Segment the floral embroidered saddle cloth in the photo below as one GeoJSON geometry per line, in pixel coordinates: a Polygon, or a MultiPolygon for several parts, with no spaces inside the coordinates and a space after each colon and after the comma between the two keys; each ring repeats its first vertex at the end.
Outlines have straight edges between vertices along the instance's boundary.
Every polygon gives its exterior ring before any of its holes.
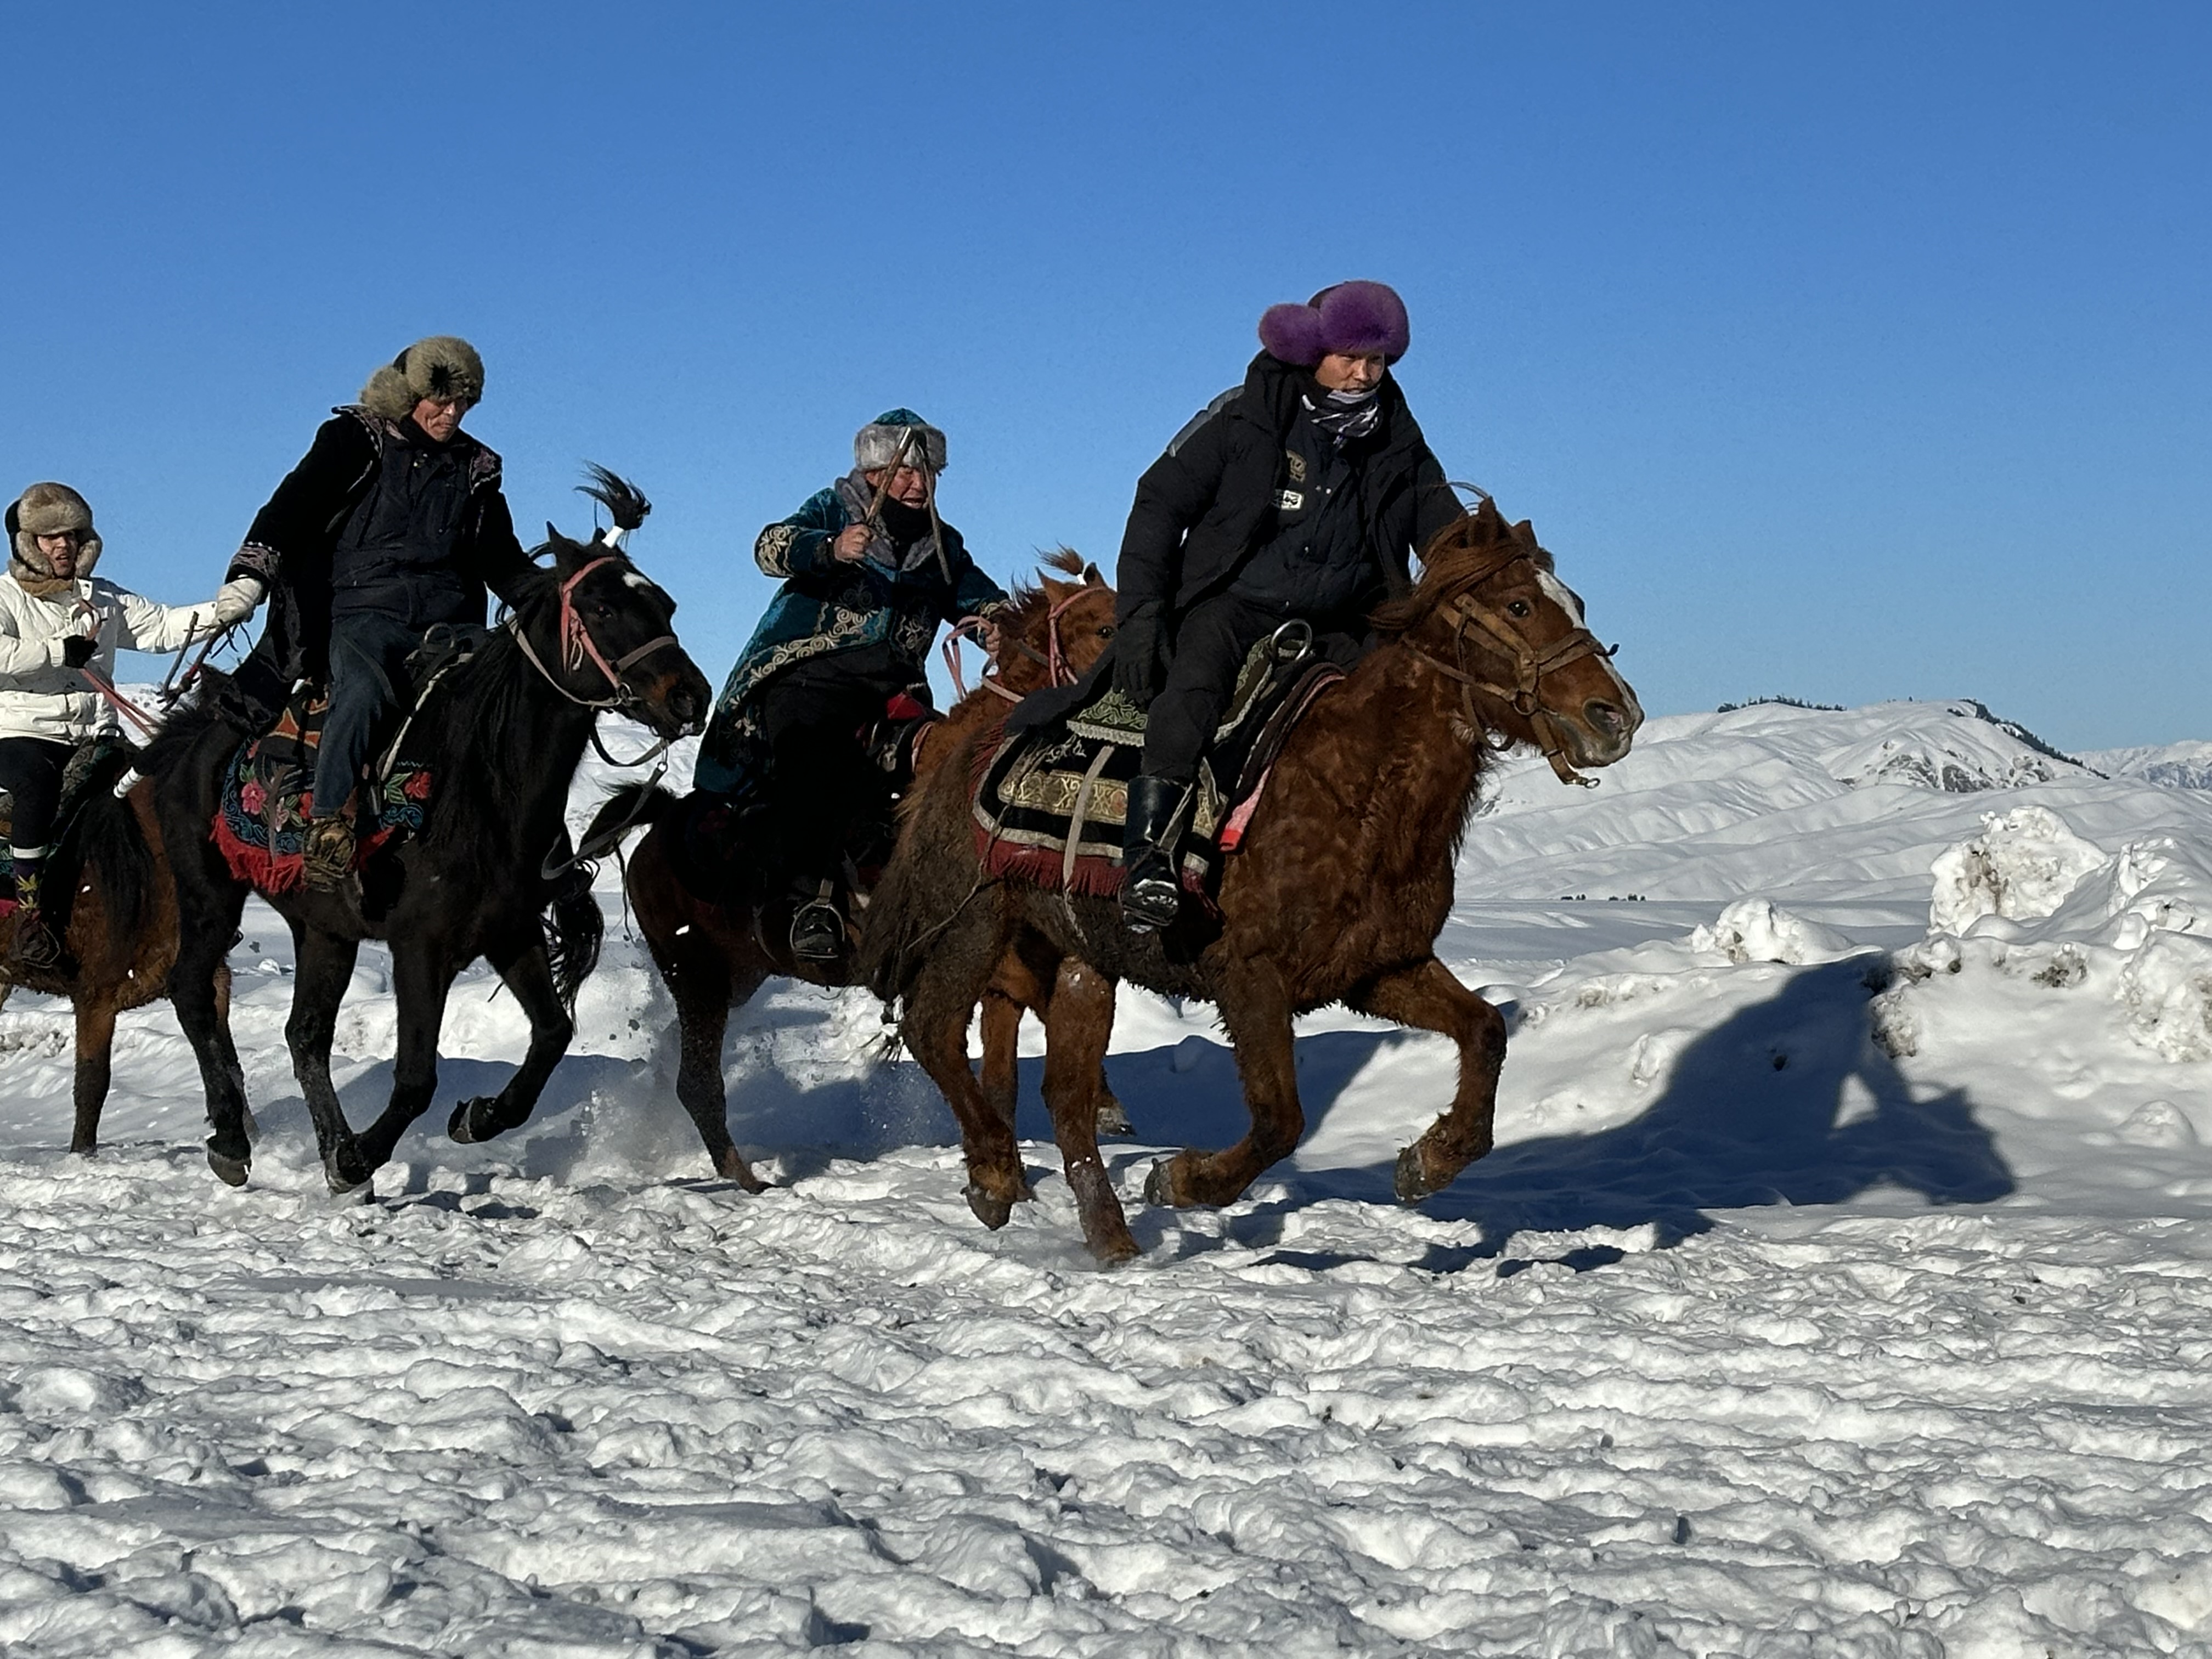
{"type": "MultiPolygon", "coordinates": [[[[328,696],[323,688],[309,685],[296,689],[269,732],[240,748],[226,771],[213,836],[234,875],[264,892],[281,892],[297,886],[303,878],[305,830],[313,811],[313,778],[328,696]]],[[[356,867],[396,839],[421,831],[430,799],[433,779],[428,769],[390,754],[373,792],[374,823],[356,823],[356,867]]]]}

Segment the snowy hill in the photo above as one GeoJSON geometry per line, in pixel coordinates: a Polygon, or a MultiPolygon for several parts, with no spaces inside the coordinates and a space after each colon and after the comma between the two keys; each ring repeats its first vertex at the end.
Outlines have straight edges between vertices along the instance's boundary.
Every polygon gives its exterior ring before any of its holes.
{"type": "Polygon", "coordinates": [[[2112,776],[2135,778],[2166,787],[2212,790],[2212,742],[2194,741],[2163,745],[2094,751],[2080,757],[2083,763],[2112,776]]]}
{"type": "MultiPolygon", "coordinates": [[[[0,1642],[11,1652],[772,1653],[836,1643],[881,1652],[2003,1655],[2212,1650],[2212,794],[2154,775],[2212,744],[2068,759],[1968,702],[1820,711],[1774,704],[1655,720],[1595,790],[1563,789],[1540,761],[1513,759],[1468,831],[1443,956],[1512,1020],[1493,1153],[1418,1209],[1389,1201],[1391,1160],[1451,1095],[1449,1045],[1330,1011],[1301,1026],[1304,1143],[1233,1208],[1171,1214],[1140,1201],[1160,1149],[1241,1133],[1235,1066],[1205,1010],[1125,992],[1110,1071],[1143,1139],[1109,1154],[1146,1257],[1112,1276],[1091,1269],[1048,1144],[1028,1148],[1039,1200],[989,1235],[966,1212],[948,1114],[910,1064],[884,1062],[871,1003],[777,984],[734,1021],[725,1060],[736,1134],[780,1186],[756,1198],[711,1180],[671,1089],[670,1004],[623,927],[615,867],[601,872],[610,946],[537,1123],[491,1146],[453,1146],[436,1126],[520,1055],[524,1022],[479,969],[452,1000],[438,1100],[365,1206],[325,1198],[283,1045],[289,945],[258,906],[237,951],[236,1031],[264,1131],[249,1190],[217,1188],[199,1159],[198,1076],[165,1007],[125,1017],[102,1156],[69,1160],[66,1011],[20,998],[0,1027],[0,1642]]],[[[341,1088],[356,1121],[389,1089],[392,1011],[382,953],[366,951],[343,1023],[341,1088]]],[[[1029,1060],[1022,1132],[1045,1134],[1029,1060]]],[[[580,822],[607,778],[594,762],[575,795],[580,822]]]]}

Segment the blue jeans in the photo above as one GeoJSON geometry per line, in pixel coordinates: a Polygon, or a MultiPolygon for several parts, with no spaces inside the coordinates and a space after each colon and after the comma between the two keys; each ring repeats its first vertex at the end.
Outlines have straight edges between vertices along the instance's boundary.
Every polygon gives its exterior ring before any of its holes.
{"type": "Polygon", "coordinates": [[[422,634],[395,618],[380,613],[363,612],[334,617],[330,644],[329,705],[319,740],[313,790],[313,817],[323,820],[342,815],[361,785],[362,770],[386,714],[401,705],[406,687],[405,660],[422,642],[422,634]]]}

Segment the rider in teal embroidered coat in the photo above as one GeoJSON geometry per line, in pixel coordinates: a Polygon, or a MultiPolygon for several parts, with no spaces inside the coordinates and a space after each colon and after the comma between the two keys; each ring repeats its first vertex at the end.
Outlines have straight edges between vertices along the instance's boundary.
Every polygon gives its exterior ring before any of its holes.
{"type": "Polygon", "coordinates": [[[856,437],[854,471],[809,498],[796,512],[762,530],[754,551],[760,569],[784,580],[726,682],[701,749],[695,781],[700,789],[732,793],[744,783],[750,745],[748,710],[764,685],[799,662],[866,648],[872,664],[886,653],[919,686],[927,686],[924,657],[939,623],[994,615],[1009,603],[1004,589],[975,566],[957,529],[886,498],[878,509],[878,529],[864,556],[839,556],[840,534],[865,522],[877,491],[867,474],[904,459],[927,465],[932,488],[945,457],[944,435],[909,410],[899,408],[878,417],[856,437]]]}

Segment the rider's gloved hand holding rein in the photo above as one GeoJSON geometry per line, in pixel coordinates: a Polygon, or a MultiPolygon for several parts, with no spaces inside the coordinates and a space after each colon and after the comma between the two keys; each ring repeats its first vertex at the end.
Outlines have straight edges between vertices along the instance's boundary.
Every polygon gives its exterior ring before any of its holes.
{"type": "Polygon", "coordinates": [[[163,606],[93,574],[103,550],[88,501],[65,483],[32,484],[6,509],[7,574],[0,582],[0,786],[12,796],[9,830],[15,910],[9,954],[13,969],[51,971],[61,966],[61,945],[48,926],[40,884],[67,762],[78,744],[118,733],[118,716],[93,684],[112,682],[117,650],[168,652],[212,635],[222,624],[222,598],[199,605],[163,606]]]}

